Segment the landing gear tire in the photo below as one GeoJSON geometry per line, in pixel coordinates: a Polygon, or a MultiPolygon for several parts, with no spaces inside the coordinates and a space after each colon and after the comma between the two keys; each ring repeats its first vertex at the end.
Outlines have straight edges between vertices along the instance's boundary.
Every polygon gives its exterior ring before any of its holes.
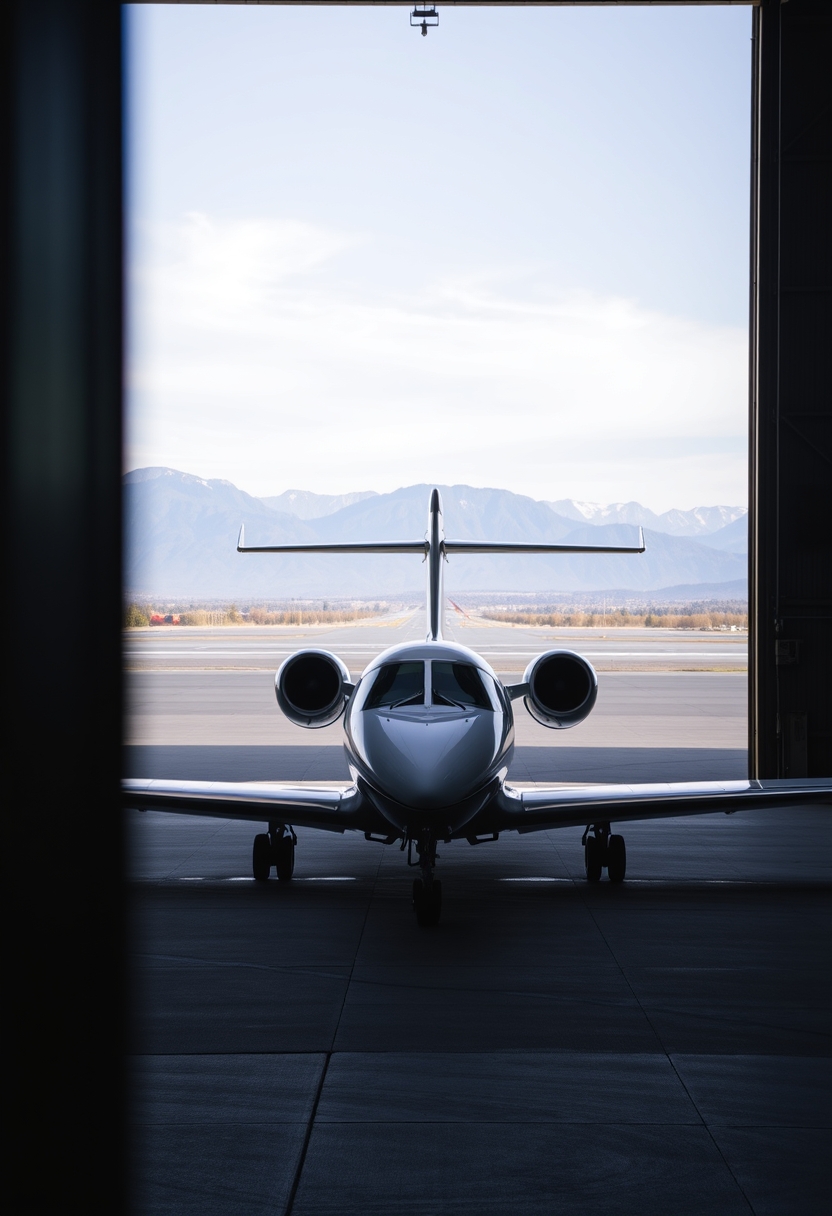
{"type": "Polygon", "coordinates": [[[422,879],[417,879],[413,881],[412,899],[418,925],[422,927],[428,927],[435,926],[439,921],[441,915],[442,897],[442,886],[441,881],[434,881],[431,885],[430,889],[426,891],[422,879]]]}
{"type": "Polygon", "coordinates": [[[253,847],[252,863],[253,875],[256,880],[261,882],[269,879],[272,862],[272,848],[268,834],[263,833],[255,836],[253,847]]]}
{"type": "Polygon", "coordinates": [[[610,882],[617,883],[624,881],[626,869],[626,851],[624,838],[620,835],[611,835],[608,840],[607,847],[607,869],[610,882]]]}
{"type": "Polygon", "coordinates": [[[602,842],[595,836],[588,836],[585,845],[585,863],[586,881],[596,883],[600,881],[602,873],[603,861],[602,842]]]}
{"type": "Polygon", "coordinates": [[[278,840],[273,849],[273,855],[277,878],[281,881],[290,881],[293,875],[295,851],[295,843],[293,837],[289,833],[278,840]]]}

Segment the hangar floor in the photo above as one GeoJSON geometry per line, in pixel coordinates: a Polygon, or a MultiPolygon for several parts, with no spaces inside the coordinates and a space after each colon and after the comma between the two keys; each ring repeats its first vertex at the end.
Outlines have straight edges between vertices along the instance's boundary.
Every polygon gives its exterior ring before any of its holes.
{"type": "Polygon", "coordinates": [[[248,879],[251,826],[159,815],[133,815],[135,1191],[138,1213],[448,1214],[608,1213],[787,1216],[829,1210],[829,816],[806,809],[628,825],[629,879],[621,888],[582,882],[580,831],[542,833],[479,847],[446,845],[440,864],[445,895],[442,923],[434,930],[418,930],[407,897],[409,877],[397,848],[301,831],[294,883],[262,886],[248,879]]]}

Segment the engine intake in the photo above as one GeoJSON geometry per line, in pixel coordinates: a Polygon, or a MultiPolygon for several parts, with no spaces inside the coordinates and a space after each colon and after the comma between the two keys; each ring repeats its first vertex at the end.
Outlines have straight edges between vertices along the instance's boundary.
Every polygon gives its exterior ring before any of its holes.
{"type": "Polygon", "coordinates": [[[543,725],[555,729],[566,729],[583,721],[593,709],[597,696],[597,677],[592,665],[579,654],[569,651],[551,651],[539,656],[527,668],[522,681],[528,685],[528,692],[524,698],[526,707],[533,718],[543,725]]]}
{"type": "Polygon", "coordinates": [[[275,677],[275,689],[278,705],[286,717],[295,724],[309,728],[320,728],[333,724],[343,713],[348,699],[353,689],[349,671],[343,662],[332,653],[321,650],[303,650],[284,660],[275,677]]]}

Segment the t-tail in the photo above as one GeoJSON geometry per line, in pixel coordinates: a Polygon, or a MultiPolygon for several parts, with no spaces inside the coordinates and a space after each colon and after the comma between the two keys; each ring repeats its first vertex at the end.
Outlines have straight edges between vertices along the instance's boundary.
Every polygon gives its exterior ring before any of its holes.
{"type": "Polygon", "coordinates": [[[444,591],[444,563],[450,554],[493,554],[616,553],[639,554],[645,551],[643,531],[639,526],[639,544],[635,546],[563,545],[545,543],[460,541],[446,540],[444,533],[442,501],[438,488],[433,488],[429,499],[427,532],[423,540],[388,542],[281,545],[245,545],[244,526],[241,526],[237,547],[238,552],[297,554],[304,553],[390,554],[417,553],[422,555],[427,569],[426,610],[428,630],[427,641],[442,640],[445,602],[444,591]]]}
{"type": "Polygon", "coordinates": [[[441,495],[438,489],[434,487],[430,496],[428,516],[428,548],[426,560],[427,564],[426,613],[428,629],[427,641],[441,640],[443,636],[444,612],[444,579],[445,543],[441,495]]]}

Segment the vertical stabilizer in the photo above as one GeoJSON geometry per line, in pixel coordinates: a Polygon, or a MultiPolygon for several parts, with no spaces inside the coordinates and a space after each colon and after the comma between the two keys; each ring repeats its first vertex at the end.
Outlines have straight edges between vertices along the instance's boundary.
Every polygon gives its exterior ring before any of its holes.
{"type": "Polygon", "coordinates": [[[434,488],[431,493],[429,505],[427,540],[428,540],[427,565],[427,605],[428,641],[442,640],[443,634],[444,598],[443,572],[444,550],[444,531],[441,496],[438,489],[434,488]]]}

